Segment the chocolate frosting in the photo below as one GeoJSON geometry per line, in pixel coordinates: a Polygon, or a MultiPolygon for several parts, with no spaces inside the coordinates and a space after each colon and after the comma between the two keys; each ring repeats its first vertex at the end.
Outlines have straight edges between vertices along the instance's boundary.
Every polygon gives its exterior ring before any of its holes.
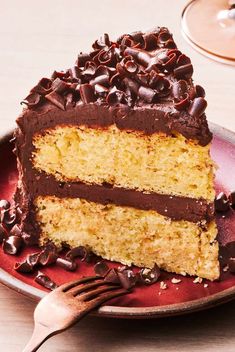
{"type": "Polygon", "coordinates": [[[79,54],[75,66],[65,71],[55,71],[51,78],[42,78],[36,86],[32,88],[29,95],[23,102],[27,107],[18,120],[19,125],[31,123],[31,129],[35,127],[39,130],[58,123],[83,124],[93,127],[115,124],[119,129],[138,130],[148,134],[161,131],[167,134],[179,132],[188,139],[193,139],[202,145],[206,145],[211,141],[212,135],[209,130],[204,112],[206,108],[205,92],[203,88],[198,85],[194,86],[192,80],[193,68],[190,59],[178,50],[170,32],[164,27],[158,27],[145,33],[139,32],[123,35],[115,42],[111,41],[107,33],[93,44],[93,51],[87,54],[79,54]]]}

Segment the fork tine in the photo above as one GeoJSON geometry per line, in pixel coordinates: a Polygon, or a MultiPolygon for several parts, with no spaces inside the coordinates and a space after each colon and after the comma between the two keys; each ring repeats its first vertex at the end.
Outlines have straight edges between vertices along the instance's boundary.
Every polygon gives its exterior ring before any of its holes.
{"type": "Polygon", "coordinates": [[[108,283],[103,280],[99,280],[101,281],[92,282],[92,283],[81,286],[76,286],[67,291],[66,292],[74,296],[78,295],[78,294],[86,291],[93,288],[103,285],[107,285],[108,283]]]}
{"type": "Polygon", "coordinates": [[[130,293],[130,291],[123,289],[121,289],[121,290],[117,292],[118,291],[111,293],[105,293],[99,297],[97,297],[93,299],[88,302],[92,307],[93,308],[94,308],[100,305],[109,300],[117,297],[122,295],[130,293]]]}
{"type": "Polygon", "coordinates": [[[110,291],[121,288],[113,285],[112,286],[97,288],[99,289],[92,290],[86,293],[80,295],[77,297],[83,301],[86,301],[97,296],[102,293],[110,291]]]}
{"type": "Polygon", "coordinates": [[[65,292],[69,290],[74,287],[87,282],[97,280],[102,278],[99,276],[92,276],[90,277],[85,277],[81,279],[77,280],[67,283],[64,284],[58,287],[56,290],[65,292]]]}

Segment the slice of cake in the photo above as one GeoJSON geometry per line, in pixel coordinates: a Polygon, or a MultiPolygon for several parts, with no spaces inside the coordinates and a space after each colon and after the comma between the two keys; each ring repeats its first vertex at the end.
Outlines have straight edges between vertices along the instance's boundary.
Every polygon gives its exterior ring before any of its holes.
{"type": "Polygon", "coordinates": [[[23,102],[27,106],[17,120],[18,127],[15,131],[19,178],[15,199],[22,211],[22,229],[29,234],[32,241],[41,245],[51,241],[60,246],[65,244],[71,247],[85,246],[104,258],[129,265],[153,267],[155,263],[161,268],[171,272],[194,275],[213,280],[219,278],[218,244],[216,240],[217,230],[214,218],[213,162],[210,157],[210,144],[212,135],[208,128],[205,113],[206,104],[204,88],[192,83],[193,67],[189,58],[178,50],[167,28],[157,28],[145,33],[137,32],[121,37],[113,43],[106,34],[93,44],[93,51],[87,54],[79,54],[75,66],[63,72],[55,71],[50,79],[42,78],[23,102]]]}

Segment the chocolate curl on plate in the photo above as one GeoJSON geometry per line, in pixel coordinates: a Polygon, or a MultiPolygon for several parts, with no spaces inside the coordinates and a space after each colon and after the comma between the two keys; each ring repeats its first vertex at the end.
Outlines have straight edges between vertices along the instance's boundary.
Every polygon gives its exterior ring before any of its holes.
{"type": "Polygon", "coordinates": [[[138,49],[134,48],[131,48],[127,47],[124,52],[124,53],[125,56],[129,55],[133,57],[135,59],[141,64],[146,67],[149,66],[150,63],[152,58],[150,54],[143,50],[138,49]]]}
{"type": "Polygon", "coordinates": [[[80,93],[82,102],[88,104],[86,103],[90,103],[96,101],[96,97],[94,92],[94,88],[89,84],[87,83],[80,85],[80,93]]]}
{"type": "Polygon", "coordinates": [[[23,241],[21,237],[13,235],[12,235],[5,239],[4,238],[2,246],[4,253],[12,255],[16,255],[21,249],[23,244],[23,241]]]}
{"type": "Polygon", "coordinates": [[[76,67],[77,65],[80,69],[80,67],[84,67],[86,63],[86,62],[91,60],[90,54],[84,53],[80,53],[77,58],[76,63],[76,67]]]}
{"type": "Polygon", "coordinates": [[[45,95],[49,93],[51,90],[52,83],[51,79],[46,78],[42,78],[35,87],[34,86],[31,90],[32,93],[37,93],[41,95],[45,95]]]}
{"type": "Polygon", "coordinates": [[[27,105],[29,107],[36,107],[41,102],[41,98],[42,98],[40,94],[36,93],[30,93],[20,104],[22,105],[23,104],[27,105]]]}
{"type": "Polygon", "coordinates": [[[50,277],[39,271],[38,272],[38,273],[34,280],[39,284],[44,287],[48,289],[53,290],[57,288],[57,286],[50,278],[50,277]]]}
{"type": "Polygon", "coordinates": [[[106,261],[100,261],[96,263],[94,267],[95,274],[99,276],[104,277],[108,272],[110,270],[108,266],[105,262],[106,261]]]}
{"type": "Polygon", "coordinates": [[[65,97],[58,93],[54,91],[52,91],[52,92],[46,95],[45,98],[51,102],[53,104],[62,110],[65,110],[65,105],[66,101],[65,97]]]}
{"type": "Polygon", "coordinates": [[[146,285],[150,285],[158,281],[158,280],[160,276],[160,270],[157,264],[156,263],[152,269],[146,268],[141,269],[139,273],[139,277],[140,281],[146,285]]]}
{"type": "Polygon", "coordinates": [[[56,264],[67,271],[75,271],[77,268],[77,264],[74,260],[70,259],[63,258],[59,257],[58,259],[57,257],[56,264]]]}
{"type": "Polygon", "coordinates": [[[188,111],[190,115],[195,117],[197,116],[201,116],[204,112],[207,106],[207,102],[204,98],[200,97],[194,99],[188,111]]]}
{"type": "Polygon", "coordinates": [[[7,238],[8,234],[7,228],[2,224],[0,224],[0,244],[2,244],[3,240],[7,238]]]}
{"type": "Polygon", "coordinates": [[[9,201],[3,199],[1,200],[0,201],[0,210],[5,209],[3,210],[8,210],[9,209],[11,205],[9,201]]]}
{"type": "Polygon", "coordinates": [[[31,273],[33,272],[35,267],[39,264],[39,260],[41,252],[38,252],[31,254],[26,257],[25,261],[18,263],[20,262],[15,263],[14,269],[18,272],[23,273],[31,273]]]}

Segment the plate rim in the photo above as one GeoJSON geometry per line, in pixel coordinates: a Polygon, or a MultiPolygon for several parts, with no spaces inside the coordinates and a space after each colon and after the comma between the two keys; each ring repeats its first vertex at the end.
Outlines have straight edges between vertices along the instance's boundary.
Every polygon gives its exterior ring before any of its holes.
{"type": "MultiPolygon", "coordinates": [[[[101,317],[117,318],[136,319],[159,318],[163,317],[187,314],[211,308],[229,302],[235,298],[235,285],[231,287],[203,298],[187,301],[188,302],[170,304],[162,306],[138,307],[131,307],[113,306],[105,305],[101,307],[96,311],[92,312],[91,315],[101,317]]],[[[28,284],[15,277],[0,267],[0,282],[9,288],[34,300],[39,300],[45,296],[47,292],[39,289],[28,284]]],[[[213,134],[235,145],[235,132],[234,132],[215,123],[208,122],[211,130],[213,134]]],[[[0,145],[1,145],[9,141],[12,136],[13,130],[8,131],[0,136],[0,145]]]]}

